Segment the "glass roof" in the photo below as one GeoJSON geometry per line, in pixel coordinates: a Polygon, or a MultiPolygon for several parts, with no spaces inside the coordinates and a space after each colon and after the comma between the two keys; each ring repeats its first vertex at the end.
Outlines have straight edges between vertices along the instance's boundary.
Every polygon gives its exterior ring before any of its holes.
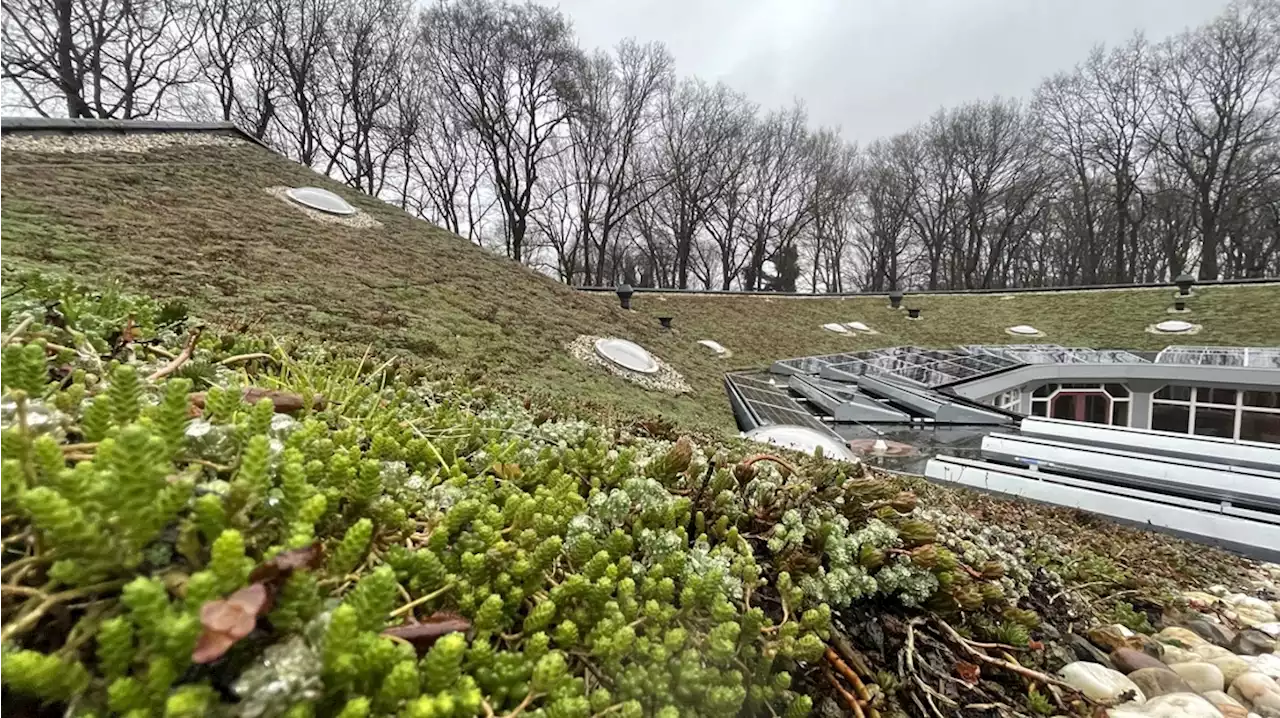
{"type": "Polygon", "coordinates": [[[826,366],[853,374],[865,374],[902,381],[917,386],[937,388],[1025,364],[1126,364],[1149,363],[1148,359],[1126,350],[1101,350],[1084,347],[1067,347],[1051,344],[1013,344],[1009,345],[966,345],[953,350],[932,350],[912,346],[885,348],[782,360],[775,364],[796,373],[817,375],[826,366]]]}
{"type": "Polygon", "coordinates": [[[730,380],[752,411],[763,424],[804,426],[825,432],[829,431],[825,425],[788,393],[785,383],[770,384],[771,377],[767,374],[736,373],[728,375],[730,380]]]}
{"type": "Polygon", "coordinates": [[[1090,363],[1094,364],[1133,363],[1149,363],[1146,359],[1126,350],[1099,350],[1082,347],[1066,347],[1050,344],[1029,344],[1027,345],[970,345],[962,348],[973,353],[1001,356],[1023,364],[1045,364],[1050,363],[1067,364],[1090,363]]]}
{"type": "Polygon", "coordinates": [[[914,385],[934,388],[1020,364],[1017,360],[991,354],[974,353],[963,350],[931,350],[909,346],[867,350],[863,351],[786,360],[778,363],[800,373],[815,374],[826,366],[853,374],[867,374],[905,381],[914,385]]]}
{"type": "Polygon", "coordinates": [[[1274,368],[1280,368],[1280,347],[1217,347],[1195,346],[1169,346],[1156,356],[1156,363],[1169,364],[1274,368]]]}

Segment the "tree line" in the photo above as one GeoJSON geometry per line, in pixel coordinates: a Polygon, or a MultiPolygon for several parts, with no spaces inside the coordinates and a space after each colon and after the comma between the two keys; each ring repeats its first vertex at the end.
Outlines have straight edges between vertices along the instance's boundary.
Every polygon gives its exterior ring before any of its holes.
{"type": "Polygon", "coordinates": [[[1096,48],[1080,65],[1049,78],[1026,100],[989,99],[941,110],[903,133],[856,148],[833,127],[813,127],[803,104],[763,109],[729,86],[679,75],[664,45],[627,40],[612,49],[585,51],[558,9],[503,0],[450,0],[423,7],[395,0],[11,0],[3,4],[3,85],[6,106],[51,117],[227,119],[289,157],[470,239],[573,284],[832,291],[908,288],[988,288],[1166,280],[1187,271],[1206,279],[1276,276],[1280,265],[1280,0],[1239,0],[1209,24],[1154,43],[1138,35],[1122,46],[1096,48]]]}

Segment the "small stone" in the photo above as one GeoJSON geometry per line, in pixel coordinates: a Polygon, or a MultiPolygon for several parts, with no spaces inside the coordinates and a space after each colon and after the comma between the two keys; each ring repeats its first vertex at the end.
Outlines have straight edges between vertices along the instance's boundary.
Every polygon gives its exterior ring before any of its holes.
{"type": "Polygon", "coordinates": [[[1252,667],[1252,672],[1262,673],[1280,682],[1280,655],[1269,653],[1253,657],[1244,657],[1246,661],[1250,663],[1252,667]]]}
{"type": "Polygon", "coordinates": [[[1195,693],[1194,689],[1176,673],[1164,665],[1157,667],[1150,667],[1140,669],[1128,674],[1128,678],[1136,685],[1148,699],[1158,696],[1180,693],[1195,693]]]}
{"type": "Polygon", "coordinates": [[[1202,696],[1208,700],[1225,713],[1224,707],[1234,707],[1246,712],[1248,711],[1240,702],[1233,698],[1223,691],[1219,690],[1215,691],[1209,691],[1202,693],[1202,696]]]}
{"type": "Polygon", "coordinates": [[[1260,624],[1254,627],[1275,638],[1280,638],[1280,622],[1271,623],[1260,624]]]}
{"type": "Polygon", "coordinates": [[[1200,656],[1202,660],[1206,660],[1234,656],[1230,650],[1217,646],[1209,644],[1195,647],[1192,652],[1200,656]]]}
{"type": "Polygon", "coordinates": [[[1072,654],[1079,660],[1097,663],[1113,669],[1109,656],[1084,637],[1075,633],[1067,635],[1066,644],[1071,650],[1072,654]]]}
{"type": "Polygon", "coordinates": [[[1106,651],[1112,651],[1122,647],[1133,647],[1129,641],[1135,636],[1132,631],[1121,625],[1116,624],[1108,626],[1101,626],[1090,629],[1086,634],[1093,643],[1106,651]]]}
{"type": "Polygon", "coordinates": [[[1156,635],[1156,639],[1162,643],[1171,644],[1189,649],[1208,644],[1208,642],[1195,633],[1188,629],[1176,626],[1171,626],[1162,630],[1156,635]]]}
{"type": "Polygon", "coordinates": [[[1182,595],[1185,600],[1194,607],[1200,607],[1207,608],[1212,606],[1218,602],[1219,598],[1213,595],[1204,592],[1194,591],[1185,591],[1182,595]]]}
{"type": "Polygon", "coordinates": [[[1141,669],[1152,668],[1158,668],[1162,670],[1167,670],[1167,666],[1160,660],[1141,651],[1125,647],[1121,647],[1113,651],[1110,656],[1111,662],[1115,669],[1128,675],[1141,669]]]}
{"type": "Polygon", "coordinates": [[[1203,661],[1203,657],[1193,651],[1170,644],[1164,644],[1164,652],[1162,656],[1162,661],[1168,665],[1190,662],[1198,662],[1203,661]]]}
{"type": "Polygon", "coordinates": [[[1239,655],[1245,655],[1256,656],[1275,652],[1275,639],[1263,631],[1255,629],[1246,629],[1235,636],[1230,646],[1233,652],[1239,655]]]}
{"type": "Polygon", "coordinates": [[[1065,665],[1058,673],[1062,680],[1094,700],[1113,703],[1119,703],[1132,700],[1137,703],[1144,703],[1146,698],[1136,684],[1120,672],[1098,664],[1079,661],[1065,665]]]}
{"type": "Polygon", "coordinates": [[[1202,697],[1190,692],[1183,692],[1158,696],[1139,706],[1126,705],[1108,710],[1105,714],[1111,718],[1221,718],[1222,714],[1212,703],[1202,697]]]}
{"type": "Polygon", "coordinates": [[[1236,634],[1231,630],[1216,623],[1202,619],[1194,619],[1186,622],[1185,627],[1191,630],[1201,637],[1215,645],[1226,648],[1231,646],[1236,634]]]}
{"type": "Polygon", "coordinates": [[[1231,688],[1228,694],[1233,698],[1262,715],[1280,715],[1280,686],[1272,679],[1259,673],[1247,672],[1237,677],[1232,683],[1231,688]]]}
{"type": "Polygon", "coordinates": [[[1206,592],[1212,595],[1220,597],[1224,597],[1232,593],[1225,586],[1219,585],[1209,586],[1206,592]]]}
{"type": "Polygon", "coordinates": [[[1263,624],[1276,622],[1276,614],[1271,604],[1260,599],[1243,594],[1230,594],[1222,599],[1233,608],[1236,614],[1236,620],[1248,626],[1255,626],[1263,624]]]}
{"type": "Polygon", "coordinates": [[[1176,673],[1186,681],[1195,692],[1203,694],[1214,691],[1222,692],[1225,688],[1225,679],[1220,669],[1213,664],[1202,662],[1189,662],[1170,665],[1169,669],[1176,673]]]}
{"type": "Polygon", "coordinates": [[[1251,664],[1243,658],[1233,655],[1229,656],[1211,659],[1205,661],[1218,667],[1223,673],[1225,683],[1229,685],[1234,683],[1235,679],[1241,675],[1249,672],[1254,668],[1251,664]]]}

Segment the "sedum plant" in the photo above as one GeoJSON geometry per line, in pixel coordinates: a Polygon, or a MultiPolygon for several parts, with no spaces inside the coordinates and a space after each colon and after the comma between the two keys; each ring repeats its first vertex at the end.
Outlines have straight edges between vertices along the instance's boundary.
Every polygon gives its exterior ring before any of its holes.
{"type": "Polygon", "coordinates": [[[5,607],[2,678],[6,689],[32,703],[62,703],[78,714],[146,716],[462,716],[523,714],[542,717],[807,715],[814,705],[804,676],[823,656],[834,612],[868,599],[1000,617],[1006,608],[998,561],[969,568],[936,540],[934,527],[913,515],[915,499],[849,467],[814,459],[795,467],[775,456],[734,461],[730,449],[706,451],[687,439],[672,442],[631,437],[585,421],[548,418],[487,390],[425,383],[386,364],[236,337],[199,336],[186,373],[138,341],[146,337],[178,353],[192,321],[149,302],[112,295],[107,316],[93,314],[85,291],[66,284],[41,284],[4,304],[4,331],[23,330],[3,352],[5,572],[23,598],[5,607]],[[32,309],[53,301],[76,310],[54,324],[32,309]],[[244,367],[244,357],[263,353],[276,359],[244,367]]]}

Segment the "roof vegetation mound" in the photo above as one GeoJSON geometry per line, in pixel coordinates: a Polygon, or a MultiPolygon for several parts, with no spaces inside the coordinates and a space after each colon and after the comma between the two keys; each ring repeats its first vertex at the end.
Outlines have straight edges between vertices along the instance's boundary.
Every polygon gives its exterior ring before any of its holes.
{"type": "MultiPolygon", "coordinates": [[[[11,130],[5,134],[3,228],[5,267],[65,272],[80,279],[113,277],[159,298],[181,298],[210,319],[322,340],[358,353],[367,349],[412,355],[429,366],[536,395],[559,397],[629,415],[662,415],[684,426],[730,428],[733,422],[721,386],[726,369],[766,366],[776,359],[900,345],[938,347],[1014,341],[1004,328],[1029,321],[1059,344],[1160,350],[1168,341],[1144,330],[1167,315],[1173,288],[1011,295],[916,295],[909,300],[925,319],[912,323],[880,297],[806,298],[639,293],[626,313],[611,294],[578,292],[247,141],[219,134],[217,143],[184,144],[150,143],[145,151],[98,150],[81,135],[25,135],[11,130]],[[622,337],[645,346],[683,376],[692,391],[679,395],[653,392],[575,360],[564,347],[580,335],[622,337]],[[266,194],[267,188],[313,186],[333,191],[381,226],[312,222],[300,212],[281,211],[280,201],[266,194]],[[707,335],[734,349],[730,366],[696,342],[707,335]],[[837,334],[822,328],[826,323],[864,322],[879,332],[837,334]],[[674,317],[673,330],[660,329],[659,316],[674,317]],[[75,141],[76,152],[61,152],[58,143],[75,141]]],[[[1201,345],[1280,345],[1280,285],[1199,286],[1189,305],[1201,345]]]]}
{"type": "MultiPolygon", "coordinates": [[[[481,387],[424,381],[400,363],[335,358],[320,345],[280,346],[260,336],[209,326],[172,303],[33,278],[0,301],[3,334],[5,577],[3,676],[6,711],[16,715],[491,716],[809,716],[824,698],[894,716],[914,709],[918,671],[947,677],[963,659],[981,660],[982,682],[963,684],[957,698],[996,701],[1024,714],[1041,713],[1025,680],[1055,681],[1059,705],[1085,706],[1077,690],[1049,676],[1069,650],[1062,640],[1068,628],[1101,620],[1148,632],[1177,617],[1174,596],[1186,583],[1275,586],[1255,565],[1215,550],[1093,521],[1073,512],[982,498],[875,473],[857,464],[757,450],[735,442],[647,436],[604,422],[585,422],[481,387]]],[[[986,716],[983,708],[948,713],[986,716]]]]}

